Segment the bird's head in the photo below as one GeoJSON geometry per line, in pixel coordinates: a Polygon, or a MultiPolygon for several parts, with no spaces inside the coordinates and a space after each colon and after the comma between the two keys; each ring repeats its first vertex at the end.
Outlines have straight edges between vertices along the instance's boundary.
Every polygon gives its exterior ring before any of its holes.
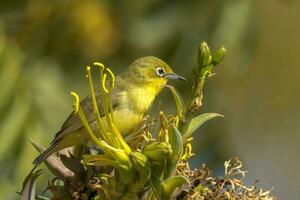
{"type": "Polygon", "coordinates": [[[128,76],[129,77],[131,82],[135,82],[134,83],[144,87],[152,87],[156,89],[158,91],[160,91],[170,78],[171,79],[175,79],[185,81],[185,78],[174,73],[170,66],[162,60],[156,57],[152,56],[146,56],[148,57],[143,57],[136,60],[129,66],[126,74],[123,75],[128,76]]]}

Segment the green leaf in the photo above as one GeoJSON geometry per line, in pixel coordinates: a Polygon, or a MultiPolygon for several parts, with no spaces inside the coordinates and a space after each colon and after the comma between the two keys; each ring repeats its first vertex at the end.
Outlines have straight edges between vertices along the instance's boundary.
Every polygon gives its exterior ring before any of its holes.
{"type": "Polygon", "coordinates": [[[150,183],[152,189],[155,196],[157,200],[161,200],[162,187],[161,180],[156,176],[152,174],[151,176],[150,183]]]}
{"type": "Polygon", "coordinates": [[[132,167],[132,166],[125,165],[118,161],[112,160],[111,159],[106,157],[106,155],[91,155],[87,154],[89,155],[84,155],[83,163],[87,165],[96,166],[110,166],[115,168],[118,172],[118,182],[120,185],[124,185],[129,183],[132,182],[133,178],[134,178],[135,172],[132,167]]]}
{"type": "Polygon", "coordinates": [[[188,181],[186,177],[182,176],[174,176],[170,178],[165,180],[163,183],[162,188],[162,192],[161,199],[166,200],[170,200],[173,194],[176,189],[177,188],[181,186],[185,183],[188,183],[188,181]]]}
{"type": "Polygon", "coordinates": [[[108,158],[104,155],[90,155],[88,154],[83,156],[85,158],[81,161],[86,165],[99,166],[109,166],[117,168],[122,166],[116,161],[112,160],[108,158]]]}
{"type": "Polygon", "coordinates": [[[216,113],[205,113],[200,115],[199,115],[191,120],[191,121],[186,132],[185,134],[184,132],[183,138],[186,139],[192,136],[192,135],[201,125],[207,121],[216,117],[224,117],[223,115],[216,113]]]}
{"type": "Polygon", "coordinates": [[[23,188],[21,194],[21,200],[35,200],[35,183],[38,177],[42,174],[42,170],[38,170],[32,173],[31,174],[31,175],[26,178],[23,184],[23,188]]]}
{"type": "Polygon", "coordinates": [[[170,129],[168,133],[169,135],[169,142],[171,146],[172,150],[172,154],[169,157],[167,162],[167,166],[166,173],[165,177],[170,177],[174,172],[176,168],[176,166],[180,159],[183,151],[183,141],[182,136],[178,129],[173,125],[171,131],[170,129]]]}
{"type": "Polygon", "coordinates": [[[177,113],[180,119],[184,121],[184,115],[183,117],[184,109],[185,107],[184,102],[182,97],[175,87],[168,85],[164,86],[168,88],[169,88],[173,96],[176,106],[177,113]]]}

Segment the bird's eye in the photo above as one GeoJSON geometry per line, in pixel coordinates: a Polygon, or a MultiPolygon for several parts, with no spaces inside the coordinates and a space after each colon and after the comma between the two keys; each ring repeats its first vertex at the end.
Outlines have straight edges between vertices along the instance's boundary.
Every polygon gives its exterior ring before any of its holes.
{"type": "Polygon", "coordinates": [[[156,67],[156,72],[158,76],[163,76],[165,74],[165,70],[163,68],[159,67],[157,69],[156,67]]]}

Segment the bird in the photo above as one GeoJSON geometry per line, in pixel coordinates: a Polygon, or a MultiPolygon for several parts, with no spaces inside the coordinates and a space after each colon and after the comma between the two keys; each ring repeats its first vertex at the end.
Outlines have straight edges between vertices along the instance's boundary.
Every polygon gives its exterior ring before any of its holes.
{"type": "MultiPolygon", "coordinates": [[[[115,85],[111,92],[114,120],[114,124],[121,134],[124,136],[128,134],[136,128],[148,112],[155,98],[167,83],[169,79],[174,79],[186,81],[182,76],[177,75],[167,63],[157,57],[151,56],[147,56],[137,59],[132,63],[119,75],[115,79],[115,85]]],[[[66,148],[82,144],[84,144],[89,138],[85,128],[76,112],[73,111],[63,124],[61,128],[57,133],[47,149],[37,156],[33,163],[36,168],[52,154],[66,148]]],[[[96,118],[93,112],[93,106],[91,94],[81,101],[80,105],[92,130],[97,131],[98,130],[96,118]]],[[[105,124],[105,114],[100,96],[103,91],[99,88],[95,88],[95,93],[101,119],[105,124]]]]}

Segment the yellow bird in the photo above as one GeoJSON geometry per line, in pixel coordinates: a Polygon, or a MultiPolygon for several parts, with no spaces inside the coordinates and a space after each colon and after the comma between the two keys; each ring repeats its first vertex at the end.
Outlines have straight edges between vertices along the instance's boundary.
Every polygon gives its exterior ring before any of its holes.
{"type": "MultiPolygon", "coordinates": [[[[169,79],[185,80],[184,78],[174,73],[170,66],[160,59],[153,56],[148,56],[136,60],[122,73],[116,77],[115,86],[111,92],[114,120],[114,124],[123,135],[128,134],[137,127],[151,106],[155,98],[162,89],[169,79]]],[[[64,123],[60,131],[55,136],[49,147],[34,160],[35,168],[44,161],[47,157],[56,152],[65,148],[85,143],[89,138],[89,137],[78,115],[74,111],[64,123]]],[[[94,132],[98,132],[97,124],[93,109],[92,98],[89,96],[82,100],[80,104],[89,124],[94,132]]],[[[100,98],[101,93],[101,89],[96,89],[95,93],[99,110],[101,116],[101,120],[105,123],[103,106],[100,98]]]]}

